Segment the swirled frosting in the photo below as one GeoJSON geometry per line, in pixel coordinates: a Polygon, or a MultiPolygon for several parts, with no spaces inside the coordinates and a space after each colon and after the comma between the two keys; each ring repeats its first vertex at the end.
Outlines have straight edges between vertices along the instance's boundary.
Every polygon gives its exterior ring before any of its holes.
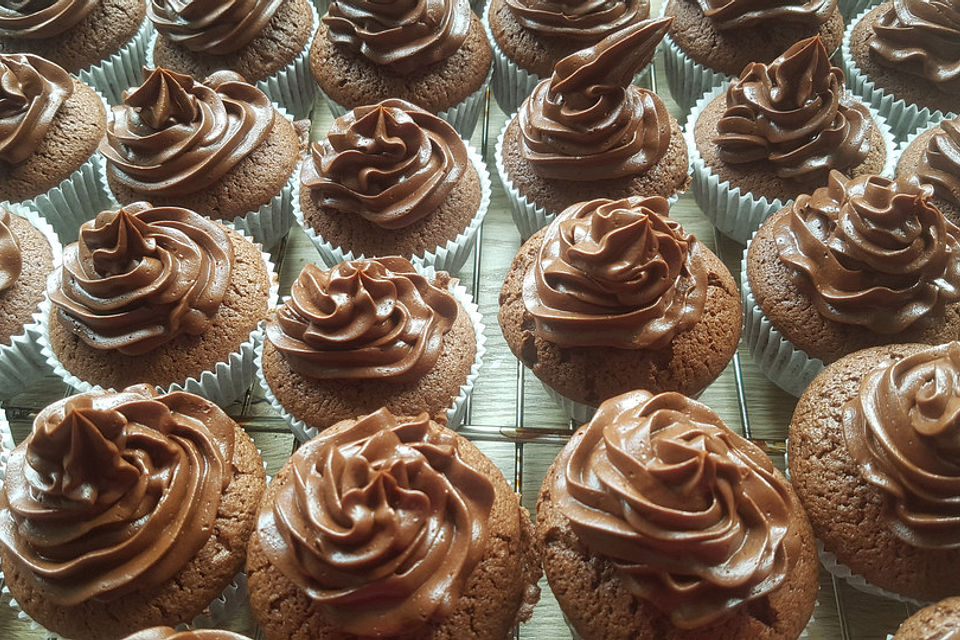
{"type": "Polygon", "coordinates": [[[65,247],[60,279],[51,281],[48,291],[57,320],[95,349],[114,349],[126,355],[144,354],[182,334],[201,335],[206,331],[219,308],[230,282],[233,260],[232,242],[224,227],[189,210],[172,207],[153,207],[141,201],[115,211],[104,211],[81,227],[79,241],[65,247]]]}
{"type": "Polygon", "coordinates": [[[22,256],[18,238],[13,232],[11,225],[11,213],[0,206],[0,293],[12,286],[20,276],[22,269],[22,256]]]}
{"type": "Polygon", "coordinates": [[[0,160],[9,164],[17,164],[29,158],[48,131],[62,104],[72,95],[74,90],[73,81],[65,70],[53,63],[33,54],[0,54],[0,160]]]}
{"type": "Polygon", "coordinates": [[[110,600],[167,582],[190,561],[211,536],[222,493],[231,480],[235,424],[220,408],[201,397],[179,392],[159,396],[145,384],[118,392],[92,392],[73,396],[50,405],[37,416],[32,433],[11,455],[0,500],[0,541],[41,584],[47,600],[58,606],[73,606],[92,599],[110,600]]]}
{"type": "Polygon", "coordinates": [[[830,169],[846,170],[861,164],[869,154],[873,122],[866,107],[859,103],[845,104],[844,76],[840,69],[831,65],[828,54],[820,37],[816,36],[796,43],[770,64],[750,63],[737,79],[732,81],[726,93],[726,110],[717,124],[718,135],[715,139],[721,161],[734,164],[763,161],[776,176],[822,185],[830,169]]]}
{"type": "Polygon", "coordinates": [[[519,24],[541,35],[593,42],[620,29],[629,24],[645,19],[649,16],[649,5],[647,0],[590,0],[586,2],[579,0],[505,0],[508,6],[519,24]]]}
{"type": "Polygon", "coordinates": [[[113,107],[113,116],[99,150],[107,158],[111,175],[122,184],[145,196],[177,196],[197,192],[214,184],[267,138],[273,126],[275,110],[264,93],[234,72],[218,71],[200,83],[189,76],[160,68],[151,71],[142,85],[124,93],[123,103],[113,107]]]}
{"type": "Polygon", "coordinates": [[[847,448],[866,482],[879,488],[884,496],[884,515],[891,530],[901,539],[913,546],[924,548],[960,548],[960,343],[954,342],[925,349],[889,365],[877,368],[864,375],[858,393],[843,406],[843,428],[847,448]]]}
{"type": "Polygon", "coordinates": [[[327,615],[341,632],[367,637],[392,637],[420,629],[425,623],[443,620],[455,607],[469,576],[484,554],[495,491],[490,479],[463,458],[456,434],[430,421],[426,412],[415,418],[397,418],[385,408],[355,421],[324,432],[300,448],[289,460],[289,471],[272,504],[264,501],[256,528],[268,560],[326,611],[327,615]]]}
{"type": "Polygon", "coordinates": [[[658,197],[633,197],[617,201],[602,199],[575,204],[563,211],[548,227],[536,260],[524,277],[522,292],[525,307],[534,319],[537,334],[562,347],[606,346],[626,349],[659,348],[665,345],[679,332],[690,329],[701,318],[706,299],[707,275],[700,244],[692,234],[685,234],[678,222],[668,218],[669,206],[666,199],[658,197]]]}
{"type": "Polygon", "coordinates": [[[929,203],[930,187],[920,185],[915,177],[892,180],[878,176],[864,176],[849,180],[837,171],[830,173],[828,186],[798,197],[788,214],[779,218],[773,228],[780,260],[793,269],[798,283],[810,297],[823,317],[839,323],[862,326],[878,334],[894,334],[905,330],[921,319],[941,313],[945,304],[960,299],[960,231],[929,203]]]}
{"type": "Polygon", "coordinates": [[[660,159],[668,147],[671,136],[670,117],[664,104],[654,93],[631,85],[634,75],[650,61],[657,45],[669,28],[672,17],[635,23],[606,37],[597,44],[566,57],[555,65],[552,77],[539,83],[522,105],[517,115],[521,136],[521,155],[540,177],[582,181],[615,178],[642,174],[660,159]]]}
{"type": "Polygon", "coordinates": [[[562,451],[555,464],[558,472],[549,476],[551,495],[581,541],[593,552],[610,558],[633,595],[655,605],[681,630],[708,625],[746,603],[765,596],[782,584],[800,555],[799,537],[790,533],[791,513],[796,506],[784,480],[776,475],[769,459],[759,449],[727,428],[711,409],[678,393],[651,394],[638,389],[603,402],[591,422],[580,430],[562,451]]]}
{"type": "Polygon", "coordinates": [[[470,27],[472,13],[467,0],[396,0],[389,2],[361,0],[333,0],[326,15],[322,19],[328,28],[327,36],[333,43],[343,45],[357,52],[374,64],[386,67],[397,73],[405,75],[448,58],[456,52],[466,39],[470,27]]]}
{"type": "Polygon", "coordinates": [[[869,46],[881,63],[898,71],[925,78],[941,91],[955,95],[960,94],[960,0],[894,0],[889,8],[881,14],[874,24],[869,46]]]}
{"type": "Polygon", "coordinates": [[[324,271],[312,264],[306,264],[291,289],[291,295],[267,324],[266,337],[280,352],[293,370],[307,377],[321,379],[371,379],[404,382],[419,379],[434,366],[442,351],[444,335],[450,331],[458,314],[458,303],[450,293],[436,286],[416,271],[408,260],[399,256],[348,261],[324,271]]]}
{"type": "Polygon", "coordinates": [[[249,640],[244,636],[220,629],[195,629],[179,632],[170,627],[154,627],[136,632],[123,640],[249,640]]]}
{"type": "Polygon", "coordinates": [[[400,99],[389,99],[375,105],[359,107],[336,119],[325,139],[312,145],[312,162],[306,162],[301,183],[325,206],[344,213],[359,215],[383,229],[396,229],[406,227],[436,211],[462,176],[468,161],[466,146],[452,126],[421,108],[400,99]]]}
{"type": "Polygon", "coordinates": [[[0,5],[0,37],[23,39],[48,39],[62,34],[83,20],[98,4],[97,0],[4,0],[0,5]]]}
{"type": "Polygon", "coordinates": [[[149,0],[147,8],[148,16],[158,31],[171,41],[191,51],[217,55],[230,54],[244,47],[258,36],[277,11],[283,0],[149,0]]]}
{"type": "Polygon", "coordinates": [[[922,154],[917,170],[918,177],[922,182],[933,185],[936,196],[960,206],[960,119],[942,121],[928,142],[922,154]]]}
{"type": "Polygon", "coordinates": [[[837,6],[836,0],[776,0],[772,3],[768,0],[696,0],[704,14],[721,31],[774,24],[779,21],[802,22],[814,25],[824,23],[835,13],[837,6]]]}

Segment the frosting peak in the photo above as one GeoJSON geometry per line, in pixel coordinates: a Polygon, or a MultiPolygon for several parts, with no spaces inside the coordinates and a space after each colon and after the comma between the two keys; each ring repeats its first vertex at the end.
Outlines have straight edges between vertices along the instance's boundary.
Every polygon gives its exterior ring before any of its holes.
{"type": "Polygon", "coordinates": [[[23,39],[48,39],[62,34],[83,20],[98,4],[97,0],[4,0],[0,5],[0,37],[23,39]]]}
{"type": "Polygon", "coordinates": [[[240,49],[258,36],[277,11],[283,0],[149,0],[147,7],[148,16],[158,31],[173,42],[192,51],[216,55],[227,55],[240,49]]]}
{"type": "Polygon", "coordinates": [[[836,10],[837,6],[836,0],[762,0],[697,0],[699,5],[705,16],[711,19],[719,30],[733,30],[773,23],[779,21],[803,22],[815,25],[825,23],[836,10]]]}
{"type": "Polygon", "coordinates": [[[941,121],[922,154],[917,170],[918,177],[923,182],[932,185],[936,196],[960,206],[960,119],[941,121]]]}
{"type": "Polygon", "coordinates": [[[30,157],[51,126],[53,120],[63,103],[72,95],[74,90],[73,81],[65,70],[53,63],[33,54],[0,54],[0,161],[12,164],[20,163],[30,157]]]}
{"type": "Polygon", "coordinates": [[[533,0],[506,0],[506,3],[520,24],[524,27],[542,35],[585,41],[595,41],[627,25],[649,17],[649,5],[647,0],[533,0]]]}
{"type": "Polygon", "coordinates": [[[22,270],[22,256],[18,238],[13,232],[11,225],[11,213],[0,206],[0,292],[7,290],[18,280],[22,270]]]}

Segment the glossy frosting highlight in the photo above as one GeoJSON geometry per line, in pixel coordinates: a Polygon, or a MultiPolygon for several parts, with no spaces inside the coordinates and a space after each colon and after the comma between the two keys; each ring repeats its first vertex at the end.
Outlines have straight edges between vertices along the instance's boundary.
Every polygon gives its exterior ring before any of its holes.
{"type": "Polygon", "coordinates": [[[505,0],[518,23],[536,33],[545,36],[594,42],[630,24],[646,19],[649,15],[649,3],[644,0],[505,0]]]}
{"type": "Polygon", "coordinates": [[[702,11],[714,24],[719,30],[733,30],[774,24],[781,21],[807,23],[813,25],[825,23],[837,9],[837,0],[751,0],[697,0],[702,11]]]}
{"type": "Polygon", "coordinates": [[[932,185],[937,197],[960,206],[960,119],[942,121],[924,149],[917,170],[917,175],[922,182],[932,185]]]}
{"type": "Polygon", "coordinates": [[[18,164],[31,156],[49,129],[62,104],[74,93],[73,80],[64,69],[45,59],[31,54],[0,54],[0,161],[10,164],[18,164]]]}
{"type": "Polygon", "coordinates": [[[149,0],[147,7],[148,16],[158,31],[171,41],[191,51],[217,55],[224,55],[238,51],[258,36],[277,11],[283,0],[149,0]]]}
{"type": "Polygon", "coordinates": [[[136,632],[123,640],[248,640],[245,636],[227,631],[216,629],[193,629],[179,632],[169,627],[154,627],[136,632]]]}
{"type": "Polygon", "coordinates": [[[18,238],[13,232],[11,225],[11,215],[9,211],[0,206],[0,292],[7,290],[16,282],[22,271],[22,256],[18,238]]]}
{"type": "Polygon", "coordinates": [[[0,5],[0,37],[34,40],[52,38],[64,33],[79,23],[97,6],[99,0],[4,0],[0,5]]]}

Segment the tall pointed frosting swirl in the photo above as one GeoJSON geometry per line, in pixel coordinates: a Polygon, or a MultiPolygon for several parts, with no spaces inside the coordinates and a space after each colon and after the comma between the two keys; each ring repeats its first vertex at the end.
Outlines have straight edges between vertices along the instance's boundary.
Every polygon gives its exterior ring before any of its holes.
{"type": "Polygon", "coordinates": [[[884,515],[891,530],[908,544],[923,548],[960,548],[960,344],[953,342],[929,348],[904,358],[893,364],[872,370],[863,376],[858,394],[844,405],[843,426],[847,449],[856,462],[865,481],[879,488],[884,496],[884,515]]]}
{"type": "Polygon", "coordinates": [[[359,53],[376,65],[387,67],[399,74],[408,74],[448,58],[456,52],[466,39],[473,15],[467,0],[333,0],[326,15],[322,19],[328,28],[327,37],[334,43],[343,45],[359,53]]]}
{"type": "Polygon", "coordinates": [[[231,239],[223,227],[189,210],[172,207],[154,207],[139,201],[116,211],[105,211],[81,227],[79,241],[65,247],[60,279],[51,281],[48,291],[56,319],[95,349],[115,349],[127,355],[144,354],[182,334],[199,335],[206,331],[219,308],[230,282],[233,260],[231,239]]]}
{"type": "Polygon", "coordinates": [[[952,120],[945,120],[940,123],[924,149],[917,170],[917,175],[922,182],[932,185],[936,196],[960,206],[960,118],[952,120]]]}
{"type": "Polygon", "coordinates": [[[508,6],[519,24],[541,35],[585,41],[595,41],[612,33],[629,24],[645,19],[649,16],[649,4],[646,0],[543,0],[505,0],[508,6]]]}
{"type": "Polygon", "coordinates": [[[0,5],[0,37],[23,39],[47,39],[60,35],[75,26],[89,14],[98,4],[97,0],[4,0],[0,5]]]}
{"type": "Polygon", "coordinates": [[[945,304],[960,300],[960,230],[950,222],[928,201],[932,189],[919,184],[915,177],[890,179],[872,175],[848,180],[838,172],[831,172],[828,186],[798,197],[788,214],[776,220],[774,231],[780,260],[793,269],[797,283],[811,298],[822,316],[835,322],[861,326],[879,334],[894,334],[905,330],[921,320],[942,313],[945,304]]]}
{"type": "Polygon", "coordinates": [[[283,0],[149,0],[147,7],[148,16],[157,30],[171,41],[191,51],[217,55],[231,54],[245,46],[258,36],[277,11],[283,0]]]}
{"type": "Polygon", "coordinates": [[[142,85],[124,93],[124,103],[113,107],[113,116],[99,150],[107,158],[110,174],[121,183],[144,196],[175,196],[193,193],[213,185],[267,138],[273,126],[275,110],[265,94],[233,72],[219,70],[201,83],[188,76],[160,68],[151,71],[142,85]]]}
{"type": "Polygon", "coordinates": [[[706,300],[707,276],[700,244],[692,234],[685,234],[677,222],[668,218],[668,202],[662,197],[632,197],[616,201],[601,199],[572,205],[562,212],[547,229],[537,259],[525,276],[522,290],[524,305],[534,319],[537,333],[549,341],[564,347],[610,346],[625,349],[658,348],[666,344],[679,332],[690,328],[700,320],[706,300]]]}
{"type": "Polygon", "coordinates": [[[495,492],[489,479],[462,457],[456,434],[430,421],[425,413],[415,418],[397,418],[384,408],[349,425],[321,433],[291,456],[289,472],[273,503],[263,502],[256,531],[268,560],[324,609],[326,615],[343,633],[365,637],[399,637],[447,617],[457,604],[473,569],[483,557],[495,492]]]}
{"type": "Polygon", "coordinates": [[[62,104],[74,93],[73,81],[65,70],[41,57],[30,54],[0,54],[0,161],[10,164],[17,164],[30,157],[49,129],[62,104]]]}
{"type": "Polygon", "coordinates": [[[540,82],[522,105],[517,115],[521,136],[521,154],[537,175],[546,178],[585,181],[622,177],[642,174],[660,159],[668,147],[671,135],[670,117],[664,104],[654,93],[631,85],[634,75],[650,61],[658,43],[666,33],[672,17],[636,23],[608,36],[596,45],[582,50],[557,62],[551,79],[540,82]]]}
{"type": "Polygon", "coordinates": [[[197,396],[179,392],[159,396],[145,384],[118,392],[90,392],[61,400],[41,411],[27,440],[11,454],[0,500],[0,542],[42,584],[45,596],[54,605],[71,606],[91,600],[107,601],[166,582],[186,565],[211,536],[223,490],[231,481],[235,423],[214,404],[197,396]]]}
{"type": "Polygon", "coordinates": [[[676,393],[652,394],[635,390],[603,402],[591,422],[576,433],[558,457],[549,492],[579,538],[591,551],[611,559],[632,594],[657,606],[680,630],[707,626],[749,602],[762,598],[781,585],[800,555],[800,538],[790,530],[791,512],[799,507],[767,456],[759,448],[728,429],[709,407],[676,393]]]}
{"type": "Polygon", "coordinates": [[[844,77],[840,69],[831,65],[828,54],[820,37],[816,36],[796,43],[770,64],[750,63],[737,79],[732,81],[726,93],[727,108],[717,125],[718,135],[715,139],[721,160],[733,164],[763,161],[779,177],[812,183],[822,184],[831,169],[848,170],[862,163],[868,155],[873,122],[866,107],[858,103],[850,104],[845,96],[844,77]]]}
{"type": "Polygon", "coordinates": [[[801,22],[813,25],[825,23],[834,13],[837,7],[836,0],[748,0],[696,0],[705,16],[711,20],[719,30],[733,30],[773,24],[779,21],[801,22]]]}
{"type": "Polygon", "coordinates": [[[442,350],[444,335],[450,331],[458,314],[458,304],[451,294],[433,284],[415,270],[408,260],[398,257],[346,261],[326,271],[311,264],[306,264],[291,289],[291,296],[279,309],[266,328],[267,339],[279,350],[292,369],[305,376],[320,379],[371,379],[404,382],[420,378],[434,366],[442,350]]]}
{"type": "Polygon", "coordinates": [[[302,183],[322,205],[344,213],[358,215],[385,229],[398,229],[408,226],[436,211],[462,176],[468,161],[466,146],[452,126],[421,108],[400,99],[389,99],[375,105],[359,107],[336,119],[325,139],[312,145],[312,161],[305,164],[302,183]]]}
{"type": "Polygon", "coordinates": [[[0,292],[7,290],[16,282],[22,272],[22,255],[18,238],[13,232],[11,225],[11,215],[9,211],[0,206],[0,292]]]}

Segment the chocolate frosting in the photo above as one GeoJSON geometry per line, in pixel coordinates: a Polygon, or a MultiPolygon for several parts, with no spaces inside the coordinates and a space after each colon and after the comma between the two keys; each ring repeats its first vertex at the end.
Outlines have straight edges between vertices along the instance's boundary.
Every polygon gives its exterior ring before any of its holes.
{"type": "Polygon", "coordinates": [[[873,123],[867,108],[858,102],[849,102],[845,94],[843,72],[832,65],[820,36],[815,36],[794,44],[770,64],[750,63],[726,91],[726,110],[717,125],[718,135],[714,141],[718,146],[720,159],[732,165],[762,161],[765,169],[782,178],[823,185],[830,169],[848,170],[862,163],[869,153],[873,123]]]}
{"type": "Polygon", "coordinates": [[[224,55],[238,51],[258,36],[277,11],[283,0],[149,0],[147,8],[148,16],[158,31],[171,41],[191,51],[217,55],[224,55]]]}
{"type": "Polygon", "coordinates": [[[45,59],[31,54],[0,54],[0,161],[10,164],[20,163],[31,156],[49,129],[62,104],[74,93],[73,80],[64,69],[45,59]]]}
{"type": "Polygon", "coordinates": [[[206,331],[218,310],[230,283],[233,260],[232,242],[224,227],[189,210],[175,207],[151,207],[147,202],[137,202],[115,211],[104,211],[81,227],[79,241],[64,248],[61,277],[51,281],[48,291],[57,320],[95,349],[115,349],[126,355],[142,355],[182,334],[201,335],[206,331]]]}
{"type": "Polygon", "coordinates": [[[189,76],[160,68],[151,71],[141,86],[124,92],[123,104],[113,106],[113,117],[99,151],[107,158],[111,175],[122,184],[145,196],[180,196],[197,192],[214,184],[268,138],[276,113],[271,102],[261,90],[245,82],[240,75],[229,71],[218,71],[200,83],[189,76]]]}
{"type": "Polygon", "coordinates": [[[365,637],[403,636],[448,616],[454,609],[474,568],[484,555],[494,496],[492,481],[462,457],[456,434],[431,422],[425,412],[415,418],[397,418],[384,408],[353,422],[321,433],[291,456],[288,472],[273,504],[263,502],[256,530],[266,556],[277,569],[324,609],[326,615],[343,633],[365,637]]]}
{"type": "Polygon", "coordinates": [[[857,465],[864,480],[880,489],[884,496],[884,516],[889,527],[900,539],[913,546],[923,548],[960,549],[960,343],[954,342],[929,348],[904,358],[891,365],[879,367],[864,375],[857,395],[843,406],[843,428],[847,449],[857,465]]]}
{"type": "Polygon", "coordinates": [[[541,35],[546,36],[593,42],[614,32],[629,24],[645,19],[649,16],[649,3],[644,0],[506,0],[507,5],[520,25],[541,35]]]}
{"type": "Polygon", "coordinates": [[[84,19],[98,5],[98,0],[3,0],[0,4],[0,37],[23,39],[46,39],[55,37],[67,31],[84,19]]]}
{"type": "Polygon", "coordinates": [[[837,8],[836,0],[761,0],[696,0],[705,16],[709,18],[717,28],[722,31],[769,25],[784,21],[805,23],[813,25],[823,24],[833,15],[837,8]]]}
{"type": "Polygon", "coordinates": [[[179,632],[170,627],[161,626],[142,630],[128,636],[123,640],[249,640],[244,636],[220,629],[195,629],[179,632]]]}
{"type": "Polygon", "coordinates": [[[680,629],[700,628],[734,612],[742,604],[764,597],[782,584],[800,556],[800,537],[790,530],[791,515],[797,507],[782,477],[778,477],[768,457],[753,444],[728,429],[711,409],[678,393],[652,394],[638,390],[604,401],[589,424],[581,428],[560,454],[555,464],[558,471],[549,477],[550,493],[579,539],[593,552],[609,558],[634,596],[654,604],[680,629]]]}
{"type": "Polygon", "coordinates": [[[877,56],[879,62],[898,71],[922,77],[944,92],[960,96],[960,0],[894,0],[889,8],[881,14],[873,25],[873,33],[869,40],[869,47],[877,56]]]}
{"type": "Polygon", "coordinates": [[[360,54],[374,64],[386,67],[400,75],[407,75],[448,58],[456,52],[466,39],[473,15],[467,0],[333,0],[326,15],[322,19],[328,28],[327,36],[331,42],[343,45],[360,54]]]}
{"type": "Polygon", "coordinates": [[[631,85],[632,79],[651,59],[658,43],[666,33],[673,18],[637,22],[562,60],[555,65],[552,77],[539,83],[522,105],[517,115],[521,136],[521,155],[540,177],[579,181],[590,181],[643,174],[660,159],[669,146],[671,135],[671,121],[665,105],[653,92],[631,85]]]}
{"type": "Polygon", "coordinates": [[[203,398],[182,392],[160,395],[144,384],[117,392],[96,391],[73,396],[50,405],[38,414],[31,434],[11,455],[0,500],[0,542],[41,585],[46,599],[57,606],[73,606],[93,599],[107,601],[165,583],[181,570],[206,543],[213,531],[222,492],[231,480],[235,424],[220,408],[203,398]]]}
{"type": "Polygon", "coordinates": [[[917,170],[918,176],[922,182],[932,185],[937,197],[960,206],[960,119],[942,121],[929,141],[921,157],[917,170]]]}
{"type": "Polygon", "coordinates": [[[302,183],[323,206],[348,214],[357,214],[383,229],[399,229],[410,225],[436,211],[462,176],[468,161],[466,146],[455,130],[447,122],[408,102],[398,99],[389,99],[375,105],[358,107],[335,120],[326,138],[312,145],[312,161],[305,164],[302,183]]]}
{"type": "Polygon", "coordinates": [[[944,305],[960,299],[960,230],[946,219],[928,200],[933,189],[919,183],[915,177],[892,180],[878,176],[866,176],[850,179],[835,171],[830,174],[828,186],[798,197],[788,214],[777,219],[774,230],[780,260],[793,269],[796,282],[813,301],[821,315],[831,321],[864,327],[878,334],[894,334],[905,330],[921,320],[942,314],[944,305]]]}
{"type": "Polygon", "coordinates": [[[678,333],[689,329],[701,319],[706,299],[708,278],[701,245],[692,234],[685,234],[678,222],[668,218],[669,204],[663,197],[635,197],[619,200],[601,199],[575,204],[563,211],[547,228],[536,260],[524,277],[522,292],[525,308],[534,317],[536,334],[562,347],[604,346],[625,349],[662,348],[678,333]]]}
{"type": "Polygon", "coordinates": [[[267,338],[280,352],[293,370],[307,377],[319,379],[351,379],[405,382],[419,379],[435,365],[443,348],[444,335],[450,331],[458,315],[458,303],[450,293],[436,286],[416,271],[407,259],[399,257],[347,261],[325,271],[312,264],[306,264],[291,289],[291,294],[268,323],[266,329],[267,338]]]}
{"type": "Polygon", "coordinates": [[[0,206],[0,293],[12,286],[20,276],[22,268],[22,256],[18,238],[13,232],[11,225],[11,213],[0,206]]]}

